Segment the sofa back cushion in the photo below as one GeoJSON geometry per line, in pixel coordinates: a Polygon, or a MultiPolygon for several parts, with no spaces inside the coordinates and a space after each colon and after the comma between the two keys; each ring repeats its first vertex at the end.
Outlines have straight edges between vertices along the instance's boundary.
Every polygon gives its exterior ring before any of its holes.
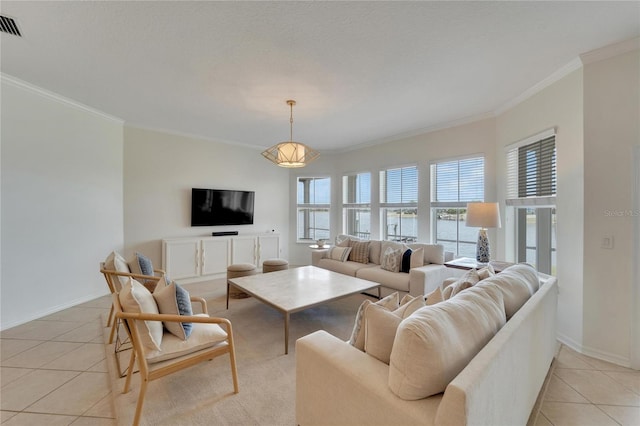
{"type": "Polygon", "coordinates": [[[406,400],[415,400],[424,398],[443,392],[450,381],[458,375],[470,361],[493,337],[506,321],[501,292],[495,287],[488,286],[484,288],[473,287],[446,301],[422,308],[401,322],[397,330],[390,358],[389,385],[391,391],[399,397],[406,400]]]}
{"type": "Polygon", "coordinates": [[[420,248],[424,248],[424,264],[444,264],[445,259],[444,250],[444,246],[440,244],[434,244],[412,243],[407,246],[413,250],[420,248]]]}
{"type": "Polygon", "coordinates": [[[371,240],[369,246],[369,261],[372,263],[378,264],[378,266],[381,262],[381,241],[379,240],[371,240]]]}
{"type": "Polygon", "coordinates": [[[526,302],[537,290],[538,280],[537,274],[532,266],[522,264],[512,266],[497,274],[479,282],[476,286],[480,287],[489,286],[496,286],[502,293],[505,312],[507,320],[511,318],[526,302]]]}

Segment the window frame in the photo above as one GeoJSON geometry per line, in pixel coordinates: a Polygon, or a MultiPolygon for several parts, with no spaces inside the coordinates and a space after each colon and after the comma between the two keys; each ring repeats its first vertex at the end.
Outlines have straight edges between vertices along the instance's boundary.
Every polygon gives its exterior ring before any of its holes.
{"type": "MultiPolygon", "coordinates": [[[[298,176],[296,179],[296,241],[300,243],[307,243],[315,241],[319,239],[329,239],[331,232],[331,176],[298,176]],[[315,200],[303,200],[304,202],[300,202],[298,190],[299,185],[302,180],[306,180],[310,182],[314,182],[318,180],[328,180],[328,191],[327,198],[330,203],[319,203],[315,200]],[[327,211],[328,222],[325,235],[317,236],[318,228],[311,224],[312,213],[327,211]],[[299,232],[301,226],[300,221],[300,213],[303,213],[304,223],[302,224],[303,232],[302,238],[299,232]]],[[[307,197],[310,190],[308,186],[303,197],[307,197]]]]}
{"type": "Polygon", "coordinates": [[[342,175],[342,222],[343,234],[350,235],[367,240],[371,239],[371,220],[372,176],[372,172],[359,172],[357,173],[350,173],[342,175]],[[369,216],[369,232],[367,233],[351,228],[355,225],[356,217],[358,212],[368,212],[369,216]],[[368,174],[369,184],[369,191],[367,195],[368,200],[357,202],[358,188],[360,177],[368,174]],[[348,201],[351,197],[355,201],[348,201]]]}
{"type": "Polygon", "coordinates": [[[419,213],[418,209],[419,201],[419,169],[417,164],[410,165],[390,167],[380,170],[378,174],[379,182],[379,204],[380,232],[381,240],[409,242],[414,242],[418,240],[418,229],[419,213]],[[404,197],[403,193],[400,194],[400,202],[388,202],[386,193],[387,187],[387,176],[389,171],[396,170],[400,170],[400,190],[404,189],[405,185],[403,181],[403,170],[412,168],[415,172],[415,181],[410,182],[415,185],[415,201],[402,201],[404,197]],[[397,238],[390,240],[388,232],[389,225],[387,212],[392,209],[400,209],[400,216],[398,222],[399,232],[393,235],[397,238]],[[406,210],[415,210],[415,235],[405,235],[402,227],[403,217],[406,210]]]}

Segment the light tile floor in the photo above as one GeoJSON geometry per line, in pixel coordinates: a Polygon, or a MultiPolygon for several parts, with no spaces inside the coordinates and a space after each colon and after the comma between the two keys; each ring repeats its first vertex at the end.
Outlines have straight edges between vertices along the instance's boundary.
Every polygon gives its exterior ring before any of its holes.
{"type": "MultiPolygon", "coordinates": [[[[0,422],[4,425],[73,425],[112,426],[116,424],[104,348],[100,318],[109,312],[111,298],[106,296],[4,331],[0,335],[0,422]]],[[[640,372],[588,357],[562,346],[559,352],[535,421],[535,426],[602,425],[640,426],[640,372]]]]}

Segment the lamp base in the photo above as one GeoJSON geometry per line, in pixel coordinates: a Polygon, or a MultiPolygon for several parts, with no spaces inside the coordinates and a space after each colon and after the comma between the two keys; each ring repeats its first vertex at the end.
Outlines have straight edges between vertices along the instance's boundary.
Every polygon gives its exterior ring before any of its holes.
{"type": "Polygon", "coordinates": [[[488,263],[490,260],[490,249],[489,240],[487,234],[486,229],[480,229],[478,233],[477,249],[476,254],[476,261],[483,263],[488,263]]]}

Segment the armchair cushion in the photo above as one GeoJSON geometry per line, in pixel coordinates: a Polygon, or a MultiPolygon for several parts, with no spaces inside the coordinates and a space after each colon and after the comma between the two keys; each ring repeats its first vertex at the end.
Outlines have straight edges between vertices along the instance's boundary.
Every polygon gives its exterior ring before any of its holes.
{"type": "MultiPolygon", "coordinates": [[[[159,350],[154,350],[146,351],[146,361],[150,364],[168,360],[193,353],[206,348],[214,346],[224,341],[227,337],[227,333],[218,324],[206,323],[193,323],[192,331],[188,340],[184,340],[170,333],[165,333],[159,350]]],[[[205,314],[197,314],[196,317],[209,317],[205,314]]]]}
{"type": "MultiPolygon", "coordinates": [[[[122,310],[127,313],[143,313],[158,314],[159,312],[155,299],[148,289],[130,277],[128,283],[123,286],[122,290],[119,294],[119,299],[122,306],[122,310]]],[[[137,328],[143,345],[147,351],[151,351],[160,350],[163,337],[163,326],[161,321],[136,321],[137,328]]]]}
{"type": "MultiPolygon", "coordinates": [[[[180,286],[175,281],[167,285],[158,285],[153,293],[153,297],[157,303],[159,314],[165,314],[191,316],[193,313],[189,294],[187,290],[180,286]]],[[[185,340],[190,337],[193,328],[193,324],[189,322],[178,322],[164,321],[164,326],[169,332],[180,339],[185,340]]]]}

